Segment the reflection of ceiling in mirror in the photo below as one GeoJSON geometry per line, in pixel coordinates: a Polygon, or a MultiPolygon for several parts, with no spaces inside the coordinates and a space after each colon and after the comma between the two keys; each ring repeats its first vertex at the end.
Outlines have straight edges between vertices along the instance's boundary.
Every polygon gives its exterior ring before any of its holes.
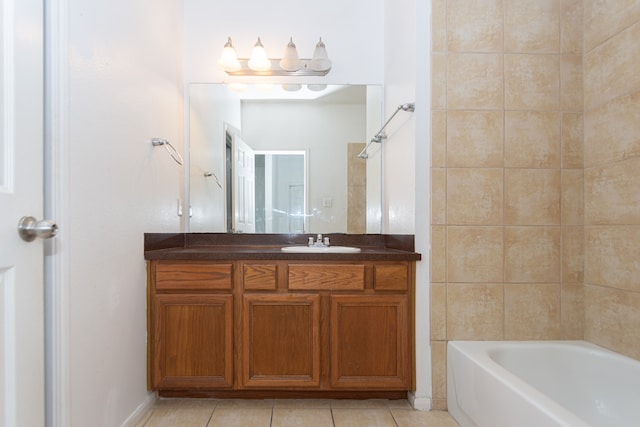
{"type": "Polygon", "coordinates": [[[227,86],[232,93],[235,93],[239,100],[316,100],[321,102],[344,103],[366,103],[366,85],[360,85],[346,86],[344,85],[327,85],[326,89],[319,91],[313,91],[303,84],[300,90],[294,91],[285,90],[281,85],[242,85],[240,88],[230,84],[227,86]]]}

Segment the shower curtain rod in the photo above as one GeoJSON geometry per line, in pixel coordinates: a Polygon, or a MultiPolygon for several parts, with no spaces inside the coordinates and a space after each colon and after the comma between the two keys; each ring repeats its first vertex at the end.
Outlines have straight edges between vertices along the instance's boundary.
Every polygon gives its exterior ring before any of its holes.
{"type": "Polygon", "coordinates": [[[380,130],[376,134],[364,148],[357,156],[359,158],[368,159],[369,155],[368,156],[367,150],[372,143],[381,143],[386,137],[383,132],[387,125],[388,125],[400,110],[404,111],[415,112],[415,103],[406,103],[398,106],[396,110],[384,124],[380,130]]]}

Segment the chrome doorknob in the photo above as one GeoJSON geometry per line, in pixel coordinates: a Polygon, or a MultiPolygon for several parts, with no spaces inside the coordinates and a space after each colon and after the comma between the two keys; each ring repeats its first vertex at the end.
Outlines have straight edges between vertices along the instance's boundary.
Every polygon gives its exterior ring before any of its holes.
{"type": "Polygon", "coordinates": [[[39,237],[45,239],[51,238],[56,235],[58,228],[57,224],[51,220],[45,220],[37,221],[34,217],[26,216],[20,219],[18,226],[18,231],[21,238],[29,243],[39,237]]]}

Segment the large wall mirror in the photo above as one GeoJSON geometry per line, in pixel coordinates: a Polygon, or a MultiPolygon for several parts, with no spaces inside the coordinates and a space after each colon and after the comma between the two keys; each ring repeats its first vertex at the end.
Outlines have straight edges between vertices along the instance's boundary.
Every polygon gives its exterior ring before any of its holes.
{"type": "Polygon", "coordinates": [[[360,85],[274,85],[270,86],[191,83],[189,89],[189,201],[191,205],[189,227],[190,232],[293,233],[381,233],[381,146],[373,143],[367,150],[368,159],[357,156],[382,124],[382,86],[360,85]]]}

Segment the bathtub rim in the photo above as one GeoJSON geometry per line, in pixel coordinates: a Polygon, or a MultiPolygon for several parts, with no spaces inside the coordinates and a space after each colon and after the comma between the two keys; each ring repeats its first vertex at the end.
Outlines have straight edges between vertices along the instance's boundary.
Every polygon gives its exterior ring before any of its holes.
{"type": "Polygon", "coordinates": [[[498,363],[490,355],[492,350],[502,350],[506,348],[518,347],[522,348],[549,345],[582,349],[588,352],[595,352],[608,357],[616,358],[639,364],[639,361],[596,344],[583,340],[506,340],[502,341],[488,340],[452,340],[447,342],[447,405],[450,413],[462,425],[476,425],[465,410],[457,404],[456,393],[451,361],[452,349],[460,353],[477,368],[488,374],[497,381],[516,395],[546,415],[560,421],[560,425],[565,425],[574,427],[591,427],[590,424],[498,363]]]}

